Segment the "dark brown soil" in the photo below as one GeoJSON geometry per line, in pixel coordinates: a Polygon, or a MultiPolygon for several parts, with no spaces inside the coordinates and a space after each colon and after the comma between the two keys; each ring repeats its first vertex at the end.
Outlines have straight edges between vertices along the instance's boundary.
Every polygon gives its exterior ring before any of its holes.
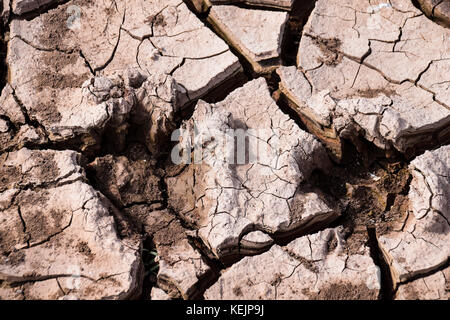
{"type": "Polygon", "coordinates": [[[46,103],[40,103],[34,106],[29,110],[30,116],[36,115],[36,119],[40,122],[45,125],[49,125],[57,123],[62,120],[62,116],[59,112],[57,108],[56,94],[53,92],[49,95],[49,99],[47,99],[46,103]]]}
{"type": "Polygon", "coordinates": [[[164,16],[162,14],[158,14],[152,21],[153,21],[153,26],[157,27],[155,26],[163,27],[167,26],[167,21],[166,23],[164,16]]]}
{"type": "Polygon", "coordinates": [[[57,95],[61,90],[69,88],[81,88],[82,84],[92,75],[85,69],[81,72],[70,74],[65,74],[64,70],[67,66],[76,64],[81,58],[78,53],[64,53],[46,52],[41,54],[39,64],[43,66],[50,66],[42,70],[33,81],[33,84],[39,94],[43,94],[46,100],[37,106],[32,106],[33,113],[38,114],[42,120],[45,120],[51,123],[57,122],[62,119],[57,107],[57,95]]]}
{"type": "Polygon", "coordinates": [[[362,160],[355,159],[353,163],[346,166],[336,166],[332,171],[331,177],[320,172],[315,172],[312,177],[312,184],[317,186],[327,194],[331,196],[342,204],[344,209],[341,218],[334,224],[343,226],[347,242],[347,249],[350,253],[355,252],[368,241],[367,228],[376,228],[379,235],[395,230],[400,230],[406,218],[409,205],[407,197],[411,176],[407,167],[403,162],[376,161],[368,167],[364,165],[362,160]]]}
{"type": "Polygon", "coordinates": [[[37,242],[42,241],[57,233],[61,232],[63,227],[62,223],[64,218],[66,218],[68,213],[61,210],[62,211],[53,210],[49,212],[45,212],[48,200],[49,200],[47,191],[35,192],[27,190],[18,195],[17,198],[18,203],[21,203],[20,209],[21,215],[25,224],[24,231],[27,234],[29,242],[37,242]]]}
{"type": "Polygon", "coordinates": [[[67,36],[71,31],[68,27],[67,23],[73,14],[73,12],[68,11],[68,7],[72,5],[76,6],[81,8],[81,15],[80,19],[84,18],[83,17],[83,8],[88,7],[93,5],[93,1],[85,0],[75,0],[67,4],[58,7],[54,9],[43,15],[43,26],[45,27],[42,32],[39,33],[39,42],[46,48],[68,49],[64,47],[64,41],[67,37],[67,36]]]}
{"type": "Polygon", "coordinates": [[[362,97],[369,98],[373,98],[377,97],[381,94],[383,94],[389,97],[393,96],[397,94],[395,90],[388,88],[378,88],[376,89],[358,90],[357,92],[357,96],[362,97]]]}
{"type": "Polygon", "coordinates": [[[169,180],[168,183],[174,182],[168,189],[168,204],[169,208],[180,215],[184,223],[195,228],[202,226],[206,221],[205,211],[208,212],[207,207],[197,208],[196,203],[198,200],[196,197],[195,189],[202,188],[204,170],[196,170],[194,166],[190,166],[176,176],[176,180],[169,180]]]}
{"type": "MultiPolygon", "coordinates": [[[[26,243],[27,235],[23,231],[23,225],[19,219],[16,219],[13,224],[9,220],[9,227],[11,231],[8,232],[4,231],[0,231],[0,264],[6,263],[14,265],[22,260],[21,256],[14,254],[14,248],[16,245],[26,243]],[[8,259],[8,262],[5,260],[8,259]]],[[[18,214],[16,207],[10,211],[5,211],[0,217],[0,223],[4,224],[8,221],[4,215],[5,214],[18,214]]]]}
{"type": "Polygon", "coordinates": [[[89,75],[90,74],[86,73],[79,75],[72,74],[66,75],[57,72],[53,72],[49,70],[45,70],[37,77],[38,84],[36,87],[37,90],[41,90],[45,88],[61,89],[74,88],[80,88],[84,82],[88,79],[89,75]]]}
{"type": "Polygon", "coordinates": [[[330,66],[335,66],[339,64],[342,60],[343,56],[340,52],[341,42],[339,39],[335,38],[328,39],[324,38],[313,38],[313,43],[318,46],[324,57],[318,62],[322,62],[330,66]]]}
{"type": "Polygon", "coordinates": [[[39,169],[39,173],[37,175],[37,179],[45,182],[49,182],[53,180],[60,175],[60,171],[56,162],[54,159],[54,155],[50,153],[49,154],[41,153],[36,153],[32,156],[32,160],[35,164],[35,167],[39,169]]]}
{"type": "Polygon", "coordinates": [[[46,28],[41,32],[39,34],[39,42],[47,48],[61,48],[65,38],[70,29],[67,28],[67,22],[71,15],[65,10],[68,8],[61,8],[63,7],[53,10],[43,16],[43,24],[46,28]]]}
{"type": "Polygon", "coordinates": [[[39,105],[31,106],[31,117],[34,114],[39,115],[40,120],[44,122],[51,123],[59,122],[62,118],[59,112],[57,103],[58,95],[62,90],[69,88],[81,88],[82,84],[92,75],[85,69],[72,74],[66,74],[64,70],[68,65],[74,65],[82,59],[77,52],[71,53],[41,52],[39,64],[48,67],[43,68],[39,74],[33,80],[33,84],[39,94],[44,95],[42,101],[39,105]]]}
{"type": "Polygon", "coordinates": [[[386,95],[384,96],[391,97],[397,95],[397,92],[393,89],[391,87],[387,86],[388,87],[380,88],[372,88],[364,90],[358,90],[354,92],[348,93],[344,90],[340,92],[333,92],[332,95],[333,98],[339,99],[346,98],[344,99],[359,98],[375,98],[381,95],[386,95]]]}
{"type": "MultiPolygon", "coordinates": [[[[295,253],[284,248],[284,251],[290,255],[293,258],[300,262],[303,267],[314,273],[318,273],[319,271],[314,261],[311,261],[303,257],[296,254],[295,253]]],[[[337,246],[337,241],[336,244],[337,246]]]]}
{"type": "Polygon", "coordinates": [[[133,204],[152,204],[157,202],[161,203],[163,200],[160,188],[160,178],[155,175],[155,171],[152,167],[152,163],[145,160],[129,161],[126,157],[109,155],[104,157],[98,158],[92,163],[88,165],[92,177],[94,177],[96,186],[111,200],[120,207],[129,206],[133,204]]]}
{"type": "Polygon", "coordinates": [[[85,241],[82,241],[78,243],[77,248],[78,252],[79,252],[86,256],[86,257],[88,261],[92,261],[94,257],[94,255],[88,245],[85,241]]]}
{"type": "Polygon", "coordinates": [[[187,240],[187,237],[185,233],[185,230],[177,220],[173,220],[164,231],[162,230],[154,234],[153,237],[155,243],[158,249],[158,254],[166,263],[170,264],[174,264],[178,262],[178,260],[174,260],[171,256],[172,246],[180,245],[179,244],[180,241],[187,240]]]}
{"type": "Polygon", "coordinates": [[[328,285],[321,289],[319,293],[313,293],[306,289],[302,291],[312,300],[373,300],[378,298],[377,290],[370,290],[365,284],[359,285],[355,285],[350,283],[344,282],[340,282],[336,283],[332,283],[328,285]]]}
{"type": "Polygon", "coordinates": [[[327,244],[327,252],[333,252],[336,248],[338,244],[338,242],[336,238],[334,236],[327,244]]]}
{"type": "Polygon", "coordinates": [[[10,188],[12,184],[16,183],[16,182],[20,181],[21,177],[21,173],[19,169],[20,168],[8,166],[3,165],[3,163],[1,157],[0,158],[0,192],[2,192],[10,188]]]}
{"type": "Polygon", "coordinates": [[[238,286],[237,286],[233,288],[233,293],[237,296],[239,297],[243,295],[242,292],[241,288],[238,286]]]}
{"type": "Polygon", "coordinates": [[[270,283],[270,285],[275,286],[279,285],[283,279],[283,278],[282,274],[278,273],[277,273],[275,274],[274,274],[273,278],[270,283]]]}

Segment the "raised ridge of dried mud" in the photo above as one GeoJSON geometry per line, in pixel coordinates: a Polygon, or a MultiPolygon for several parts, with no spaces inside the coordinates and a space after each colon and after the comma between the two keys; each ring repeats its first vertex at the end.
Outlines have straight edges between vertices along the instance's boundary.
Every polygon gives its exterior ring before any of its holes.
{"type": "Polygon", "coordinates": [[[185,0],[44,0],[5,0],[0,3],[0,59],[2,64],[0,107],[0,299],[281,299],[319,300],[352,299],[449,299],[450,157],[450,64],[449,1],[445,0],[316,0],[185,0]]]}

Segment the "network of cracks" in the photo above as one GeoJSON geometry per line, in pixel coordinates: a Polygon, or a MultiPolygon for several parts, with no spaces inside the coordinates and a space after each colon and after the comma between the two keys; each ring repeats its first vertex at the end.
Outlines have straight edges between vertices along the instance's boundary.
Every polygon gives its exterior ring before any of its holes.
{"type": "Polygon", "coordinates": [[[358,1],[242,0],[102,0],[55,0],[37,1],[3,0],[1,13],[0,182],[0,299],[449,299],[450,137],[450,1],[419,0],[358,1]]]}

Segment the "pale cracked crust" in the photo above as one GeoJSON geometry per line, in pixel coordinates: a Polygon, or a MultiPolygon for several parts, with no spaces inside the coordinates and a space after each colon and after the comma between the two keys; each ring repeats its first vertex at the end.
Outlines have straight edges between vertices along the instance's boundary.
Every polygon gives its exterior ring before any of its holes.
{"type": "Polygon", "coordinates": [[[254,72],[258,74],[270,73],[281,65],[281,48],[284,32],[288,18],[288,14],[284,12],[248,9],[234,6],[220,5],[212,7],[208,16],[208,20],[219,34],[230,42],[235,49],[247,59],[252,66],[254,72]]]}
{"type": "Polygon", "coordinates": [[[450,146],[446,145],[434,151],[428,151],[412,161],[410,167],[413,177],[409,194],[410,208],[409,217],[402,231],[380,236],[378,240],[381,248],[387,260],[391,265],[393,280],[396,285],[419,275],[425,274],[442,266],[449,262],[450,250],[448,244],[450,240],[450,213],[448,202],[450,195],[450,181],[449,177],[450,157],[450,146]]]}
{"type": "Polygon", "coordinates": [[[196,132],[195,139],[204,138],[203,144],[211,143],[212,153],[205,153],[203,163],[193,164],[179,176],[168,179],[169,205],[188,221],[197,226],[199,235],[218,258],[239,254],[238,245],[240,237],[255,228],[271,234],[280,235],[299,231],[335,219],[339,214],[339,210],[326,203],[320,194],[302,189],[299,184],[306,181],[314,169],[327,170],[329,163],[324,149],[313,136],[303,131],[286,115],[279,110],[269,94],[266,82],[261,78],[252,81],[230,94],[227,99],[215,105],[199,102],[191,119],[182,126],[185,131],[185,139],[196,132]],[[259,148],[269,147],[274,153],[245,164],[235,165],[224,162],[224,158],[217,156],[221,148],[220,139],[228,134],[226,130],[239,128],[252,129],[264,129],[258,135],[258,140],[265,145],[259,147],[255,140],[249,143],[248,154],[257,154],[259,148]]]}
{"type": "Polygon", "coordinates": [[[397,291],[395,298],[398,300],[450,300],[450,286],[449,288],[450,280],[450,268],[447,267],[446,269],[437,272],[429,276],[415,280],[411,282],[401,285],[397,291]]]}
{"type": "Polygon", "coordinates": [[[303,31],[298,56],[298,71],[291,67],[282,67],[278,72],[281,78],[280,89],[307,124],[308,128],[320,137],[334,152],[338,158],[342,157],[341,140],[361,136],[382,149],[395,149],[411,157],[430,147],[442,144],[449,140],[450,106],[450,93],[448,89],[450,61],[449,50],[450,30],[433,23],[406,0],[394,1],[390,4],[371,1],[319,1],[316,5],[303,31]]]}
{"type": "Polygon", "coordinates": [[[2,286],[0,297],[7,297],[14,292],[26,299],[118,299],[131,298],[139,294],[139,279],[142,275],[142,266],[140,256],[140,242],[132,238],[119,240],[111,213],[114,209],[107,199],[87,184],[85,174],[79,164],[80,155],[71,151],[33,151],[26,149],[2,155],[1,163],[2,171],[0,221],[1,246],[0,279],[2,286]]]}
{"type": "Polygon", "coordinates": [[[293,299],[305,300],[314,299],[361,299],[366,300],[378,298],[380,286],[379,270],[370,257],[368,247],[361,247],[360,252],[351,254],[345,253],[346,245],[342,238],[338,229],[327,229],[318,233],[299,238],[283,247],[275,245],[267,252],[257,256],[246,257],[225,271],[216,283],[205,292],[205,299],[224,299],[228,300],[247,299],[257,300],[266,299],[288,300],[293,299]]]}
{"type": "Polygon", "coordinates": [[[83,144],[98,144],[98,132],[102,132],[109,119],[110,114],[104,105],[90,103],[83,88],[88,86],[94,76],[113,78],[124,77],[129,73],[139,73],[144,78],[157,75],[172,75],[176,82],[177,111],[191,101],[205,95],[242,71],[240,64],[224,42],[200,22],[181,0],[168,3],[159,1],[97,1],[93,3],[80,0],[72,0],[29,21],[16,19],[12,21],[7,61],[10,69],[10,83],[16,98],[28,113],[30,118],[39,122],[48,133],[49,140],[58,142],[75,139],[94,140],[83,144]],[[68,25],[69,6],[76,6],[84,13],[79,25],[68,25]]]}
{"type": "MultiPolygon", "coordinates": [[[[380,299],[448,299],[449,156],[449,114],[448,0],[419,0],[423,13],[408,0],[372,1],[317,1],[314,9],[302,1],[244,0],[96,0],[3,0],[0,25],[0,53],[2,65],[0,107],[0,299],[380,299]],[[361,151],[352,164],[333,165],[318,137],[338,158],[342,156],[342,141],[349,140],[360,150],[373,145],[387,152],[375,166],[360,168],[361,151]],[[234,139],[230,130],[262,129],[257,136],[249,136],[243,164],[225,163],[218,148],[223,136],[234,139]],[[181,143],[192,141],[208,150],[199,163],[174,165],[171,135],[182,123],[181,143]],[[273,152],[254,161],[260,146],[273,152]],[[337,217],[340,227],[326,230],[337,217]],[[395,158],[395,150],[407,156],[395,158]],[[293,66],[298,45],[297,66],[293,66]],[[240,87],[248,78],[257,78],[240,87]]],[[[196,157],[187,151],[181,156],[196,157]]]]}

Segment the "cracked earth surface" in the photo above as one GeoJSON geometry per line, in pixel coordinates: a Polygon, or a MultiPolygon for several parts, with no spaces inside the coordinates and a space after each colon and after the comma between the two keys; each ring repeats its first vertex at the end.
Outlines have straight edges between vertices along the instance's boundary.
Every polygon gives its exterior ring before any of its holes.
{"type": "Polygon", "coordinates": [[[332,299],[449,299],[450,211],[450,2],[446,0],[312,0],[308,1],[290,0],[2,0],[0,58],[2,65],[0,90],[0,299],[332,299]]]}

